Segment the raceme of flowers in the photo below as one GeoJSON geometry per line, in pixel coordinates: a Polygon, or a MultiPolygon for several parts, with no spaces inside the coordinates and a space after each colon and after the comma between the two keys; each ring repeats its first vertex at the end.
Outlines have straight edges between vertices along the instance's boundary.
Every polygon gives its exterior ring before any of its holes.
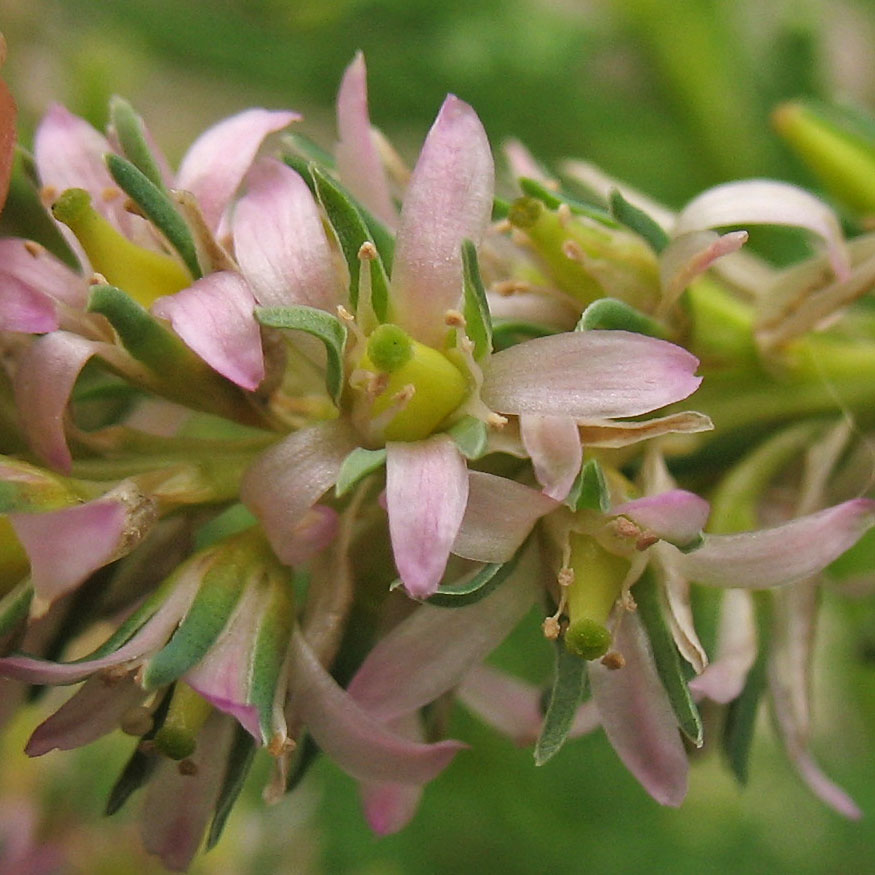
{"type": "MultiPolygon", "coordinates": [[[[688,748],[707,744],[698,706],[707,699],[726,705],[767,691],[787,753],[814,792],[843,814],[858,816],[854,802],[822,773],[810,755],[809,682],[821,574],[839,567],[875,521],[875,504],[858,490],[871,474],[860,448],[872,406],[875,335],[854,311],[875,280],[875,245],[867,235],[847,242],[830,207],[799,188],[767,179],[732,183],[707,191],[675,215],[578,161],[565,168],[574,196],[517,143],[509,144],[497,194],[492,150],[474,109],[451,94],[441,107],[411,172],[369,123],[364,59],[358,55],[343,76],[337,103],[338,143],[329,157],[295,134],[297,113],[250,108],[199,136],[174,174],[130,104],[114,98],[105,136],[58,105],[45,114],[32,145],[38,194],[57,231],[44,240],[0,239],[0,653],[1,717],[9,717],[31,685],[82,685],[32,733],[27,754],[74,748],[119,729],[136,739],[107,805],[112,813],[144,784],[143,837],[169,868],[184,869],[204,843],[215,845],[258,748],[276,761],[269,799],[293,789],[320,750],[358,780],[366,819],[380,835],[400,830],[414,814],[424,787],[464,748],[422,711],[447,693],[546,761],[570,738],[601,726],[623,763],[657,801],[680,806],[687,790],[688,748]],[[485,660],[537,604],[557,664],[549,697],[534,678],[513,677],[485,660]],[[818,248],[805,263],[781,271],[742,249],[748,233],[713,229],[763,223],[803,228],[818,248]]],[[[732,766],[743,777],[754,708],[723,731],[732,766]]],[[[1,168],[10,162],[12,137],[3,135],[1,168]]]]}

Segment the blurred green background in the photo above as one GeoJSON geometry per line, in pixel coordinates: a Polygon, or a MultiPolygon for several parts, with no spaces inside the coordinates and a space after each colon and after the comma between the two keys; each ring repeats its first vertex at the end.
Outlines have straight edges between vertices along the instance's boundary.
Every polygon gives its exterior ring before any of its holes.
{"type": "MultiPolygon", "coordinates": [[[[133,102],[174,161],[203,127],[246,106],[292,107],[306,113],[305,131],[329,146],[333,137],[333,100],[342,70],[361,47],[369,66],[372,118],[411,160],[446,92],[452,91],[476,106],[495,146],[514,134],[545,161],[582,157],[675,206],[709,185],[731,178],[766,175],[813,184],[769,130],[769,114],[778,101],[803,95],[875,108],[875,10],[870,2],[726,0],[426,0],[111,0],[2,0],[0,24],[9,45],[5,74],[20,104],[22,139],[27,145],[40,114],[56,99],[102,126],[108,96],[120,92],[133,102]]],[[[354,783],[322,761],[295,795],[270,810],[260,806],[258,780],[253,781],[220,846],[193,868],[202,873],[504,873],[740,872],[865,873],[875,869],[875,666],[875,615],[860,605],[830,598],[821,637],[816,691],[816,749],[829,773],[847,788],[869,815],[859,824],[846,823],[811,798],[776,747],[764,714],[749,785],[741,790],[721,771],[718,751],[705,751],[694,766],[690,796],[680,811],[661,809],[626,774],[600,734],[574,742],[546,767],[535,769],[530,751],[514,749],[461,711],[455,715],[453,733],[474,743],[429,789],[415,822],[401,835],[377,841],[362,823],[354,783]]],[[[15,724],[1,745],[0,800],[40,799],[39,840],[60,846],[73,872],[161,871],[154,862],[142,862],[131,811],[114,823],[99,819],[105,796],[132,742],[108,738],[75,756],[57,753],[29,763],[19,751],[40,714],[39,705],[15,724]]],[[[533,618],[504,649],[505,659],[545,676],[549,657],[533,618]]]]}

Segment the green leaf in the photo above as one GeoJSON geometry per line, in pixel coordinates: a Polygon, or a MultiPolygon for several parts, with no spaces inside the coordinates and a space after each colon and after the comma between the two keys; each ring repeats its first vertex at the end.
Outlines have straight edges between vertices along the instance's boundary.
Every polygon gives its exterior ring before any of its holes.
{"type": "Polygon", "coordinates": [[[625,330],[665,340],[667,332],[660,323],[637,310],[629,304],[613,298],[601,298],[588,305],[582,314],[575,328],[576,331],[599,330],[625,330]]]}
{"type": "Polygon", "coordinates": [[[610,510],[610,498],[607,483],[603,470],[596,459],[590,459],[583,464],[564,503],[574,511],[585,509],[593,510],[605,513],[610,510]]]}
{"type": "Polygon", "coordinates": [[[113,96],[109,103],[110,121],[115,131],[121,150],[131,164],[143,175],[162,193],[166,196],[167,192],[159,164],[155,159],[147,140],[143,121],[128,101],[118,96],[113,96]]]}
{"type": "Polygon", "coordinates": [[[0,639],[7,634],[15,630],[27,617],[33,596],[33,588],[31,583],[29,579],[23,581],[3,596],[0,600],[0,639]]]}
{"type": "Polygon", "coordinates": [[[166,691],[154,714],[152,727],[141,739],[110,792],[104,814],[108,816],[115,814],[124,804],[133,792],[147,782],[160,760],[156,754],[144,752],[141,748],[142,741],[151,741],[164,724],[173,695],[173,686],[166,691]]]}
{"type": "Polygon", "coordinates": [[[570,730],[578,707],[588,687],[587,661],[568,651],[563,640],[559,639],[555,643],[556,664],[554,680],[542,728],[536,743],[534,753],[536,766],[545,765],[563,746],[570,730]]]}
{"type": "Polygon", "coordinates": [[[286,149],[291,149],[297,156],[301,156],[308,163],[315,163],[333,171],[336,167],[334,156],[309,137],[298,133],[291,133],[283,136],[281,142],[286,149]]]}
{"type": "Polygon", "coordinates": [[[120,187],[140,208],[143,213],[164,236],[179,255],[194,279],[200,279],[203,275],[198,259],[196,245],[188,226],[165,191],[132,163],[117,155],[110,154],[105,157],[108,168],[113,178],[120,187]]]}
{"type": "Polygon", "coordinates": [[[238,502],[228,507],[222,512],[198,529],[194,542],[195,552],[203,549],[225,538],[249,528],[257,523],[257,519],[246,506],[238,502]]]}
{"type": "Polygon", "coordinates": [[[235,734],[228,760],[227,767],[207,836],[205,849],[210,850],[218,843],[232,809],[242,790],[252,765],[256,749],[255,740],[238,722],[235,726],[235,734]]]}
{"type": "Polygon", "coordinates": [[[343,355],[347,334],[346,326],[336,317],[326,311],[301,305],[300,306],[267,308],[255,308],[255,316],[262,325],[275,328],[303,331],[319,339],[325,346],[327,354],[326,375],[326,387],[335,403],[339,404],[344,385],[343,355]]]}
{"type": "Polygon", "coordinates": [[[619,190],[613,189],[610,195],[609,202],[612,215],[621,223],[645,239],[657,254],[662,252],[669,243],[669,237],[657,222],[645,212],[625,199],[619,190]]]}
{"type": "Polygon", "coordinates": [[[524,177],[518,180],[518,184],[525,195],[538,199],[553,211],[565,203],[572,213],[592,219],[602,225],[613,228],[618,228],[619,224],[608,212],[576,199],[564,193],[554,191],[546,187],[539,181],[524,177]]]}
{"type": "Polygon", "coordinates": [[[335,491],[336,496],[340,497],[344,495],[365,477],[384,466],[386,460],[387,452],[385,448],[370,450],[358,446],[344,460],[339,471],[335,491]]]}
{"type": "Polygon", "coordinates": [[[703,745],[703,727],[699,712],[691,697],[684,674],[679,654],[665,620],[661,596],[653,575],[646,572],[634,586],[634,597],[638,607],[638,612],[649,638],[654,656],[656,667],[682,731],[697,748],[703,745]]]}
{"type": "Polygon", "coordinates": [[[469,460],[475,460],[480,458],[486,453],[488,445],[488,428],[483,421],[474,416],[466,415],[447,430],[447,434],[451,436],[462,454],[469,460]]]}
{"type": "Polygon", "coordinates": [[[477,602],[487,596],[511,574],[517,563],[519,553],[506,563],[490,563],[482,566],[479,570],[452,583],[439,586],[436,592],[426,600],[427,604],[448,608],[463,607],[477,602]]]}
{"type": "Polygon", "coordinates": [[[499,351],[530,339],[546,336],[558,333],[554,327],[514,320],[506,320],[494,323],[492,340],[494,351],[499,351]]]}
{"type": "Polygon", "coordinates": [[[285,153],[283,156],[284,163],[300,175],[310,189],[315,198],[316,192],[315,183],[311,171],[311,162],[301,156],[285,153]]]}
{"type": "Polygon", "coordinates": [[[298,740],[298,746],[295,752],[295,757],[289,772],[286,783],[286,793],[293,791],[305,776],[318,757],[320,749],[309,733],[305,733],[303,737],[298,740]]]}
{"type": "Polygon", "coordinates": [[[491,317],[485,291],[480,274],[476,248],[472,241],[466,239],[462,245],[462,254],[464,285],[464,298],[463,313],[466,323],[466,334],[474,343],[474,357],[478,361],[492,352],[492,328],[491,317]]]}
{"type": "Polygon", "coordinates": [[[359,252],[363,243],[370,242],[376,247],[378,256],[370,261],[371,305],[375,315],[381,323],[387,318],[389,296],[387,275],[382,262],[383,253],[361,211],[347,192],[334,180],[315,165],[311,165],[310,169],[314,182],[317,197],[324,208],[336,233],[350,273],[349,295],[351,307],[355,313],[358,307],[359,279],[361,264],[359,252]]]}
{"type": "Polygon", "coordinates": [[[240,561],[230,552],[215,561],[205,573],[197,594],[188,612],[168,643],[146,663],[142,684],[145,689],[153,689],[172,683],[200,661],[219,636],[240,598],[247,579],[247,574],[240,561]]]}

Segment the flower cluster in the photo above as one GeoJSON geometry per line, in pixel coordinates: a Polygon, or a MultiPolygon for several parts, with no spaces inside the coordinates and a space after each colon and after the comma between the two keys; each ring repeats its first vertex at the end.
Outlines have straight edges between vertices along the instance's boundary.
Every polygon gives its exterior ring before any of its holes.
{"type": "MultiPolygon", "coordinates": [[[[56,227],[46,240],[0,239],[0,715],[7,716],[33,685],[82,685],[32,733],[28,755],[78,747],[118,729],[138,739],[107,805],[114,812],[145,783],[144,842],[170,868],[185,868],[203,843],[215,844],[259,747],[276,760],[269,798],[292,789],[320,750],[358,780],[367,819],[377,833],[396,832],[412,817],[423,788],[464,746],[423,721],[423,709],[448,693],[547,761],[570,736],[601,726],[623,762],[655,800],[679,806],[687,790],[688,748],[706,743],[698,705],[708,698],[736,710],[723,735],[734,768],[743,776],[756,698],[767,688],[788,753],[814,791],[845,814],[856,815],[854,803],[822,774],[809,754],[808,688],[820,573],[843,562],[868,573],[868,549],[848,553],[875,522],[875,504],[857,488],[870,475],[859,437],[840,413],[871,418],[875,338],[853,309],[875,280],[871,237],[845,241],[834,213],[818,198],[785,183],[755,180],[712,188],[675,215],[578,162],[565,169],[588,195],[575,198],[518,144],[508,146],[503,196],[496,196],[492,150],[474,109],[448,95],[410,173],[370,125],[362,56],[344,73],[337,104],[339,142],[329,157],[287,130],[297,113],[251,109],[206,130],[173,173],[131,105],[114,98],[106,136],[56,105],[36,132],[33,158],[40,196],[56,227]],[[545,638],[555,642],[556,670],[550,694],[483,661],[538,604],[545,638]],[[742,249],[748,232],[713,229],[760,223],[801,227],[824,242],[825,252],[782,272],[742,249]],[[697,629],[720,610],[720,636],[705,647],[697,629]],[[702,586],[725,590],[725,597],[698,603],[702,586]]],[[[0,130],[0,182],[12,141],[0,130]]]]}

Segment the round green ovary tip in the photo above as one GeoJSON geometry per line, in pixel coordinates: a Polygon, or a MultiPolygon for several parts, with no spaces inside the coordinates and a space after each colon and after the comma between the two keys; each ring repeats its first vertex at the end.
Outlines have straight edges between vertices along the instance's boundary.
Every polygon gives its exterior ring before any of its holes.
{"type": "Polygon", "coordinates": [[[174,760],[182,760],[191,756],[196,748],[195,736],[191,733],[175,727],[164,726],[155,736],[155,743],[158,749],[168,757],[174,760]]]}
{"type": "Polygon", "coordinates": [[[605,655],[612,642],[612,635],[605,626],[595,620],[584,618],[571,623],[565,634],[565,645],[570,652],[587,660],[595,660],[605,655]]]}
{"type": "Polygon", "coordinates": [[[52,205],[52,213],[57,220],[69,225],[74,224],[91,205],[91,198],[88,192],[80,188],[72,188],[64,191],[52,205]]]}
{"type": "Polygon", "coordinates": [[[368,339],[367,354],[372,363],[380,370],[388,373],[392,373],[409,361],[413,354],[412,342],[409,336],[398,326],[391,324],[384,324],[377,327],[368,339]]]}

